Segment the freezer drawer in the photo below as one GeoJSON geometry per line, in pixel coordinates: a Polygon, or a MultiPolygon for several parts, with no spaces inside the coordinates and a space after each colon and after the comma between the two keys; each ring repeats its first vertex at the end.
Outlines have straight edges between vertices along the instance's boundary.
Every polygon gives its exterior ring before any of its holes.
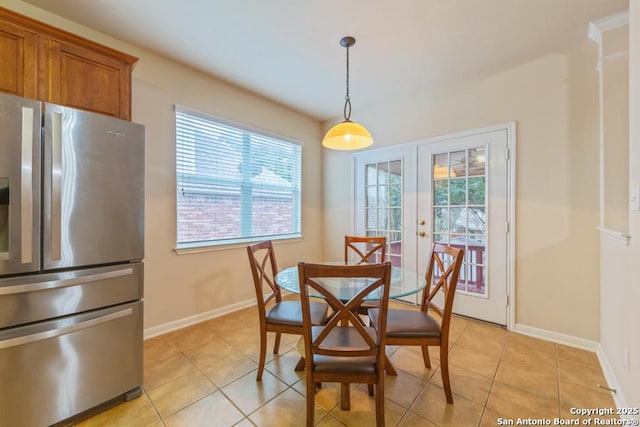
{"type": "Polygon", "coordinates": [[[0,331],[0,426],[42,427],[53,424],[128,392],[142,384],[142,302],[140,301],[65,318],[0,331]]]}
{"type": "Polygon", "coordinates": [[[5,328],[91,310],[141,299],[143,295],[143,263],[133,263],[113,266],[54,273],[31,275],[0,279],[0,331],[5,328]]]}

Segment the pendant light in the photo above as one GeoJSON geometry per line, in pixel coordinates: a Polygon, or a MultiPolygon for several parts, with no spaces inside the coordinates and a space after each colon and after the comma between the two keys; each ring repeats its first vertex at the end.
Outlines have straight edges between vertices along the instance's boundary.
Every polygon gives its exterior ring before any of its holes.
{"type": "Polygon", "coordinates": [[[351,103],[349,93],[349,48],[355,44],[355,38],[351,37],[343,37],[340,41],[340,45],[346,48],[346,93],[344,111],[344,121],[334,126],[328,131],[323,140],[322,145],[328,148],[338,150],[354,150],[364,148],[372,145],[373,140],[371,135],[367,129],[361,125],[350,120],[351,110],[351,103]]]}

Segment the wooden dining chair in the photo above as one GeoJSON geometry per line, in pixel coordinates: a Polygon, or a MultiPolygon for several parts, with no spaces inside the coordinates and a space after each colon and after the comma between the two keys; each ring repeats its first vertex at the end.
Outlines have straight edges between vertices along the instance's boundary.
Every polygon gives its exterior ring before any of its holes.
{"type": "MultiPolygon", "coordinates": [[[[398,346],[421,346],[425,368],[431,369],[428,346],[440,346],[440,366],[447,402],[452,404],[453,400],[448,370],[449,334],[453,303],[458,279],[464,255],[464,250],[441,244],[435,243],[433,248],[425,277],[427,284],[422,296],[422,302],[420,311],[404,309],[389,309],[387,316],[386,344],[398,346]],[[441,306],[436,303],[436,296],[441,293],[444,298],[441,306]],[[440,322],[430,314],[434,312],[439,316],[440,322]]],[[[376,309],[370,309],[369,314],[370,321],[375,326],[381,313],[376,309]]]]}
{"type": "Polygon", "coordinates": [[[385,261],[386,249],[386,237],[364,236],[345,235],[344,254],[345,263],[350,261],[350,257],[355,254],[358,263],[381,263],[385,261]]]}
{"type": "MultiPolygon", "coordinates": [[[[266,356],[267,332],[276,333],[273,354],[278,353],[282,333],[302,335],[303,331],[302,308],[300,300],[282,300],[281,290],[275,280],[278,269],[272,241],[264,241],[248,246],[247,248],[252,275],[256,293],[260,327],[260,351],[257,381],[261,380],[264,368],[266,356]]],[[[310,322],[315,325],[323,325],[327,317],[328,305],[323,302],[314,301],[309,306],[310,322]]]]}
{"type": "Polygon", "coordinates": [[[386,314],[388,307],[390,286],[391,264],[388,262],[383,264],[339,265],[298,264],[304,329],[306,393],[307,405],[307,426],[313,426],[316,384],[324,382],[333,382],[340,383],[342,396],[341,400],[343,409],[349,409],[349,383],[364,383],[374,386],[376,410],[376,426],[384,426],[384,378],[386,314]],[[361,278],[364,286],[350,300],[344,303],[323,286],[323,280],[339,280],[339,278],[361,278]],[[365,326],[353,310],[362,303],[367,295],[376,297],[379,305],[376,327],[365,326]],[[314,296],[323,296],[333,310],[324,326],[315,326],[312,321],[310,293],[314,296]]]}
{"type": "MultiPolygon", "coordinates": [[[[385,261],[386,249],[386,237],[372,236],[361,236],[345,235],[344,254],[344,259],[345,263],[349,262],[355,254],[358,263],[381,263],[385,261]]],[[[376,301],[364,301],[362,305],[356,308],[356,312],[366,317],[368,309],[377,307],[376,301]]]]}

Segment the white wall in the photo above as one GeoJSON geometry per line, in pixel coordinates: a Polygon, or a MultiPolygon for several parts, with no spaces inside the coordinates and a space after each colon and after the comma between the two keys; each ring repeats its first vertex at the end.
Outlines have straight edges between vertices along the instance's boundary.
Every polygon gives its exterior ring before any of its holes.
{"type": "MultiPolygon", "coordinates": [[[[384,146],[513,121],[517,121],[516,206],[516,323],[594,341],[599,341],[598,226],[598,126],[598,112],[597,47],[588,41],[585,34],[585,40],[568,55],[554,54],[527,63],[482,81],[455,88],[443,88],[424,97],[406,97],[379,109],[368,111],[355,110],[352,118],[368,127],[375,139],[374,147],[384,146]]],[[[343,183],[349,182],[351,154],[325,151],[325,225],[326,235],[325,258],[339,250],[341,243],[340,236],[350,231],[350,188],[343,183]]]]}
{"type": "MultiPolygon", "coordinates": [[[[601,293],[602,297],[601,342],[607,361],[618,384],[613,385],[619,390],[618,397],[628,407],[640,407],[640,334],[638,330],[640,322],[640,212],[629,211],[629,230],[631,237],[629,247],[605,237],[601,238],[601,293]],[[629,350],[629,367],[625,370],[624,361],[624,346],[629,350]]],[[[629,42],[629,87],[629,188],[633,189],[640,184],[640,102],[640,1],[630,1],[629,42]]]]}
{"type": "Polygon", "coordinates": [[[239,122],[302,142],[303,161],[302,240],[275,244],[280,268],[295,265],[299,259],[320,259],[322,252],[322,187],[320,154],[321,126],[317,121],[266,99],[167,60],[17,0],[3,0],[3,6],[15,11],[141,58],[133,73],[133,121],[146,125],[146,216],[145,239],[145,305],[144,328],[155,332],[162,331],[162,325],[215,312],[231,305],[255,301],[255,293],[251,279],[245,247],[179,256],[172,250],[175,245],[175,153],[173,108],[176,103],[239,122]]]}

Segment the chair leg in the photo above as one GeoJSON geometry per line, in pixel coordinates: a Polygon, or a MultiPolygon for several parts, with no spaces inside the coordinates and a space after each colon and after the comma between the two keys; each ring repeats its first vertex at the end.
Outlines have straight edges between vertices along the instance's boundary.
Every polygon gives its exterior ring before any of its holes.
{"type": "Polygon", "coordinates": [[[314,415],[316,384],[309,372],[306,372],[307,376],[306,381],[306,426],[309,427],[313,427],[314,423],[314,415]]]}
{"type": "Polygon", "coordinates": [[[447,346],[440,346],[440,367],[442,375],[442,379],[445,392],[446,396],[447,403],[453,404],[453,400],[450,381],[449,375],[448,358],[448,350],[447,346]]]}
{"type": "Polygon", "coordinates": [[[277,332],[275,338],[273,353],[276,354],[278,354],[281,337],[281,333],[279,332],[277,332]]]}
{"type": "Polygon", "coordinates": [[[388,375],[392,376],[396,376],[398,375],[397,372],[391,363],[388,357],[388,356],[385,355],[385,370],[387,374],[388,375]]]}
{"type": "Polygon", "coordinates": [[[341,409],[346,411],[350,410],[350,384],[348,383],[341,383],[341,409]]]}
{"type": "Polygon", "coordinates": [[[385,427],[384,402],[384,378],[379,377],[378,382],[375,387],[376,391],[376,397],[375,395],[376,403],[376,427],[385,427]]]}
{"type": "Polygon", "coordinates": [[[260,346],[259,363],[256,380],[261,381],[264,368],[265,364],[267,339],[266,338],[266,331],[261,331],[260,338],[260,346]]]}
{"type": "Polygon", "coordinates": [[[370,396],[374,396],[374,384],[367,384],[368,388],[369,397],[370,396]]]}
{"type": "Polygon", "coordinates": [[[294,371],[299,372],[303,372],[305,369],[305,361],[304,357],[300,357],[294,369],[294,371]]]}
{"type": "Polygon", "coordinates": [[[426,345],[421,346],[422,350],[424,364],[427,369],[431,369],[430,359],[429,354],[428,346],[426,345]]]}

